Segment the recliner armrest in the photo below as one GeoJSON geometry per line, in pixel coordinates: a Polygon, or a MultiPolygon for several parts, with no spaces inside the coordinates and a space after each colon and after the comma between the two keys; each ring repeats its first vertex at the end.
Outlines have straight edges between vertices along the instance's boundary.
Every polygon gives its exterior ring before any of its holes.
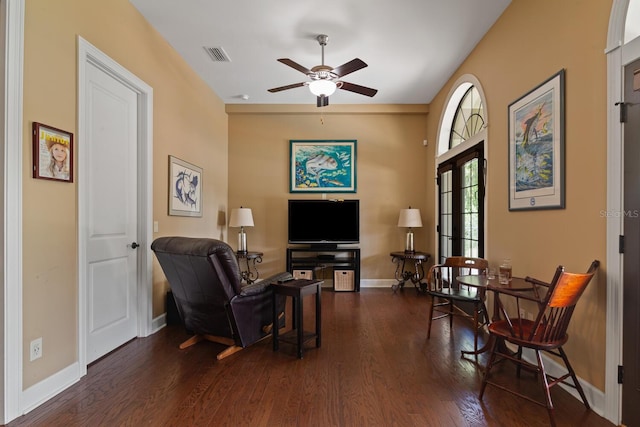
{"type": "Polygon", "coordinates": [[[292,275],[288,272],[283,272],[271,276],[261,281],[246,285],[241,288],[240,296],[247,296],[259,294],[265,291],[268,286],[275,283],[279,280],[292,278],[292,275]]]}

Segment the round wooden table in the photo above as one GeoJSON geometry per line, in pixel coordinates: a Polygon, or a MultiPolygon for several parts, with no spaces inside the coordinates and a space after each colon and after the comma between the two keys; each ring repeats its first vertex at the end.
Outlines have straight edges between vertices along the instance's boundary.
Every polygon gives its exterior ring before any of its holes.
{"type": "MultiPolygon", "coordinates": [[[[461,284],[478,288],[483,291],[488,290],[492,291],[494,294],[492,321],[500,320],[500,295],[502,294],[522,297],[525,293],[530,292],[531,294],[528,299],[535,301],[540,301],[537,287],[532,283],[523,278],[517,277],[512,277],[508,284],[500,283],[497,277],[490,279],[485,275],[461,275],[455,279],[461,284]]],[[[472,354],[476,355],[490,350],[491,346],[491,340],[481,348],[476,351],[462,351],[463,354],[472,354]]],[[[508,351],[503,343],[499,343],[502,351],[508,351]]]]}
{"type": "Polygon", "coordinates": [[[497,276],[494,278],[490,279],[485,275],[463,275],[456,278],[459,283],[469,286],[486,289],[494,292],[497,300],[494,300],[493,317],[491,320],[495,320],[499,319],[499,307],[498,302],[499,294],[508,294],[522,296],[522,292],[532,292],[532,299],[539,300],[537,293],[537,288],[530,282],[523,278],[517,277],[512,277],[508,284],[504,284],[500,283],[497,276]]]}

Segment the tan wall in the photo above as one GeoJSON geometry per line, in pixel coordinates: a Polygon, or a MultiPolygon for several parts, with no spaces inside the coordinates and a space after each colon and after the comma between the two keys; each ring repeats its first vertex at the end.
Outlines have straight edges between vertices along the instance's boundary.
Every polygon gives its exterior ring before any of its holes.
{"type": "MultiPolygon", "coordinates": [[[[219,234],[218,211],[226,209],[227,191],[227,119],[222,102],[195,74],[173,50],[150,26],[127,0],[100,1],[96,0],[30,0],[26,2],[24,79],[23,248],[23,385],[25,389],[77,361],[78,284],[77,271],[77,184],[31,179],[31,123],[36,120],[77,134],[77,35],[81,36],[154,88],[154,146],[153,150],[154,186],[154,219],[159,222],[159,235],[178,234],[186,235],[219,234]],[[203,218],[167,217],[168,154],[203,167],[204,187],[203,218]],[[43,357],[33,362],[28,361],[30,340],[43,337],[43,357]]],[[[153,316],[164,313],[165,282],[154,259],[154,289],[153,316]]],[[[76,155],[89,141],[76,141],[76,155]]]]}
{"type": "MultiPolygon", "coordinates": [[[[427,151],[423,144],[426,133],[425,123],[428,110],[426,106],[333,106],[317,109],[315,105],[293,106],[231,106],[226,107],[229,115],[229,208],[242,206],[252,208],[256,227],[247,229],[249,249],[263,251],[265,255],[260,270],[262,274],[274,273],[285,269],[285,250],[287,246],[287,199],[292,198],[321,198],[321,194],[289,193],[289,139],[323,140],[357,139],[357,193],[327,193],[327,198],[360,198],[361,222],[361,279],[389,279],[393,277],[394,267],[389,256],[389,252],[403,249],[406,230],[397,228],[398,216],[401,208],[413,207],[422,209],[424,227],[416,230],[416,248],[420,250],[432,250],[428,245],[432,238],[428,231],[433,229],[433,216],[427,213],[434,208],[424,197],[433,161],[428,160],[427,151]]],[[[238,230],[230,229],[230,236],[238,230]]],[[[235,248],[235,239],[230,239],[235,248]]]]}
{"type": "Polygon", "coordinates": [[[487,259],[495,265],[504,257],[511,257],[515,275],[528,275],[550,281],[556,266],[562,263],[570,272],[586,271],[592,259],[599,259],[603,264],[598,276],[589,286],[576,310],[570,330],[570,338],[566,349],[579,376],[604,391],[605,371],[606,280],[606,219],[600,215],[606,207],[606,70],[605,45],[611,1],[524,1],[516,0],[506,10],[499,20],[444,87],[430,105],[431,113],[428,119],[428,138],[435,141],[443,106],[452,84],[463,74],[474,74],[482,85],[487,101],[489,158],[488,163],[487,259]],[[566,210],[508,212],[508,174],[507,111],[508,105],[563,68],[566,70],[566,210]]]}

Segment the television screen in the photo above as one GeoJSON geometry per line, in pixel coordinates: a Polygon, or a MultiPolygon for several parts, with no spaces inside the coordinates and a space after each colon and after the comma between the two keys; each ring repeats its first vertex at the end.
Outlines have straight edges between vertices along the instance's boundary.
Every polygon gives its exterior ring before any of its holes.
{"type": "Polygon", "coordinates": [[[288,243],[323,244],[342,244],[359,242],[359,200],[289,200],[288,209],[288,243]]]}

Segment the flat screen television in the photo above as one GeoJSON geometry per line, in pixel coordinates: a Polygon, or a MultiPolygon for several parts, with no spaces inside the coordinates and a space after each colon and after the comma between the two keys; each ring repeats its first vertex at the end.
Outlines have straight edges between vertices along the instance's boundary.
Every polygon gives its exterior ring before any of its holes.
{"type": "Polygon", "coordinates": [[[315,246],[336,247],[340,244],[350,244],[359,242],[359,200],[288,200],[288,242],[292,244],[307,244],[315,246]]]}

